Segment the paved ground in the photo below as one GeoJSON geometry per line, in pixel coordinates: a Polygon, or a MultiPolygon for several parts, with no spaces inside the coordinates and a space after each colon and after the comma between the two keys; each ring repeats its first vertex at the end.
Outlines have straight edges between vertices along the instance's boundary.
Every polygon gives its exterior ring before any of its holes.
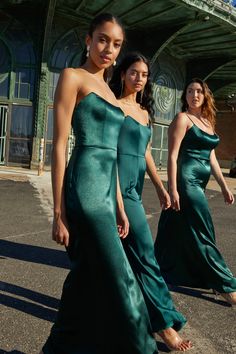
{"type": "MultiPolygon", "coordinates": [[[[39,178],[34,172],[14,169],[8,169],[0,168],[0,227],[1,231],[0,242],[0,301],[2,305],[0,309],[0,354],[6,353],[17,354],[29,354],[38,353],[49,332],[57,310],[63,282],[68,271],[69,264],[64,250],[53,242],[50,237],[51,229],[51,199],[50,176],[48,172],[39,178]]],[[[191,354],[223,354],[236,353],[236,309],[229,306],[222,300],[216,300],[210,292],[199,289],[176,288],[171,291],[177,307],[188,318],[188,322],[182,334],[193,340],[195,346],[191,354]]],[[[236,226],[236,205],[229,207],[224,205],[222,198],[214,181],[210,181],[207,194],[216,228],[218,245],[232,271],[236,275],[236,250],[235,246],[236,226]]],[[[154,191],[148,178],[145,184],[144,201],[150,225],[154,236],[160,211],[154,191]]],[[[227,179],[232,189],[236,195],[236,179],[227,179]]],[[[159,353],[169,352],[160,341],[159,346],[159,353]]],[[[161,178],[166,181],[166,175],[162,171],[161,178]]]]}

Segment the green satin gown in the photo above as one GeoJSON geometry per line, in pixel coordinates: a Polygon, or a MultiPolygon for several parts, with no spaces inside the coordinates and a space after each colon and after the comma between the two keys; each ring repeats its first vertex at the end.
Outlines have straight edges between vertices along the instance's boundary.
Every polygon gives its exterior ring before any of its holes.
{"type": "Polygon", "coordinates": [[[128,217],[130,225],[129,235],[122,242],[130,264],[137,279],[145,300],[148,310],[153,332],[157,332],[166,328],[172,327],[178,330],[185,324],[186,320],[174,307],[169,291],[161,275],[159,267],[154,254],[154,244],[143,206],[141,197],[143,188],[146,166],[145,156],[147,145],[150,139],[151,131],[150,127],[142,125],[131,117],[127,116],[122,126],[119,137],[118,144],[118,169],[122,194],[126,213],[128,217]]]}
{"type": "Polygon", "coordinates": [[[155,243],[155,253],[163,276],[167,283],[177,285],[209,289],[211,288],[221,292],[231,292],[236,291],[236,279],[228,268],[225,262],[215,244],[215,232],[206,197],[204,192],[211,173],[210,160],[210,153],[218,144],[219,138],[216,134],[212,135],[205,132],[193,125],[186,133],[182,141],[177,162],[177,187],[180,197],[180,206],[181,210],[177,212],[170,208],[166,211],[162,212],[159,222],[157,236],[155,243]]]}
{"type": "Polygon", "coordinates": [[[150,321],[143,297],[124,251],[117,231],[116,216],[117,147],[118,136],[124,117],[123,112],[117,107],[111,104],[95,93],[91,92],[80,101],[79,105],[75,108],[72,122],[76,138],[76,142],[66,175],[65,192],[66,208],[70,234],[70,244],[68,250],[72,265],[63,287],[63,291],[57,318],[50,335],[43,349],[44,354],[156,354],[156,344],[152,336],[150,321]]]}

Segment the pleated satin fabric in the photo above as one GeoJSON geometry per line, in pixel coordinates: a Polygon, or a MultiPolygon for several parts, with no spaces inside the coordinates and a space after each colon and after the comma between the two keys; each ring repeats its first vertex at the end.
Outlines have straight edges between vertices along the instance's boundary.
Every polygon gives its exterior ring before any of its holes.
{"type": "Polygon", "coordinates": [[[159,222],[158,231],[155,246],[156,257],[160,265],[161,271],[163,276],[168,283],[178,285],[210,289],[211,288],[221,292],[231,292],[236,291],[236,279],[227,266],[215,243],[215,233],[211,215],[209,209],[207,200],[204,192],[210,176],[211,171],[210,160],[210,153],[217,145],[219,141],[219,137],[215,134],[211,135],[201,130],[194,124],[187,132],[181,144],[177,163],[178,169],[177,175],[178,179],[177,184],[180,197],[180,206],[181,210],[177,212],[171,209],[162,212],[159,222]]]}
{"type": "Polygon", "coordinates": [[[143,297],[124,251],[117,231],[116,216],[117,151],[118,136],[124,117],[123,113],[118,107],[114,106],[92,91],[79,104],[75,109],[73,117],[73,127],[76,138],[76,142],[66,174],[65,193],[66,209],[70,235],[70,243],[68,250],[72,266],[64,284],[58,315],[49,337],[43,349],[44,354],[152,354],[157,353],[156,344],[152,336],[151,327],[147,310],[143,297]]]}

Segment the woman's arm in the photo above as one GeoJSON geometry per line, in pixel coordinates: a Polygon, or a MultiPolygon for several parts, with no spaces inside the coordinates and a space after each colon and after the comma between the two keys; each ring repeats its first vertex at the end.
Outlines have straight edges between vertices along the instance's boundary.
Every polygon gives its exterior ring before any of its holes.
{"type": "Polygon", "coordinates": [[[171,206],[174,210],[178,211],[180,210],[179,195],[177,189],[177,160],[181,143],[183,139],[188,128],[189,121],[184,113],[179,113],[172,122],[169,127],[168,134],[168,162],[167,166],[168,176],[168,181],[169,191],[171,202],[171,206]]]}
{"type": "Polygon", "coordinates": [[[234,202],[234,197],[232,193],[229,189],[224,178],[215,154],[215,150],[212,150],[210,157],[210,161],[211,169],[212,173],[220,187],[226,203],[229,204],[233,204],[234,202]]]}
{"type": "Polygon", "coordinates": [[[78,78],[73,69],[66,69],[62,71],[59,79],[55,95],[54,104],[54,120],[53,139],[52,162],[52,184],[54,207],[54,214],[52,236],[57,243],[68,246],[69,242],[69,236],[66,218],[64,198],[64,180],[66,164],[66,150],[71,124],[71,120],[77,97],[78,85],[78,78]]]}
{"type": "Polygon", "coordinates": [[[165,210],[165,209],[169,208],[171,204],[169,195],[164,186],[157,172],[155,163],[152,156],[151,151],[150,144],[149,144],[146,150],[145,158],[146,160],[146,169],[149,176],[157,192],[160,203],[161,208],[165,210]]]}
{"type": "Polygon", "coordinates": [[[121,238],[125,238],[128,235],[129,231],[129,224],[128,219],[125,212],[122,194],[121,192],[118,174],[117,172],[117,218],[118,232],[121,238]]]}

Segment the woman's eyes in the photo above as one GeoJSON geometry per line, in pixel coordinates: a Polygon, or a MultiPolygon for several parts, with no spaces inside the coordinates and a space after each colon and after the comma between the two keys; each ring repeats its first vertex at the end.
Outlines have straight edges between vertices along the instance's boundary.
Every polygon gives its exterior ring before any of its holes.
{"type": "MultiPolygon", "coordinates": [[[[139,73],[135,71],[130,73],[132,74],[130,75],[134,76],[138,76],[139,74],[139,73]]],[[[148,74],[144,73],[141,73],[141,77],[146,78],[148,77],[148,74]]]]}
{"type": "MultiPolygon", "coordinates": [[[[109,40],[103,37],[99,38],[99,41],[102,43],[106,43],[111,42],[109,40]]],[[[121,43],[114,43],[114,47],[116,48],[120,48],[121,47],[121,43]]]]}
{"type": "MultiPolygon", "coordinates": [[[[196,90],[195,92],[199,94],[203,94],[203,91],[201,90],[196,90]]],[[[194,92],[194,90],[190,90],[189,89],[188,94],[193,94],[194,92]]]]}

